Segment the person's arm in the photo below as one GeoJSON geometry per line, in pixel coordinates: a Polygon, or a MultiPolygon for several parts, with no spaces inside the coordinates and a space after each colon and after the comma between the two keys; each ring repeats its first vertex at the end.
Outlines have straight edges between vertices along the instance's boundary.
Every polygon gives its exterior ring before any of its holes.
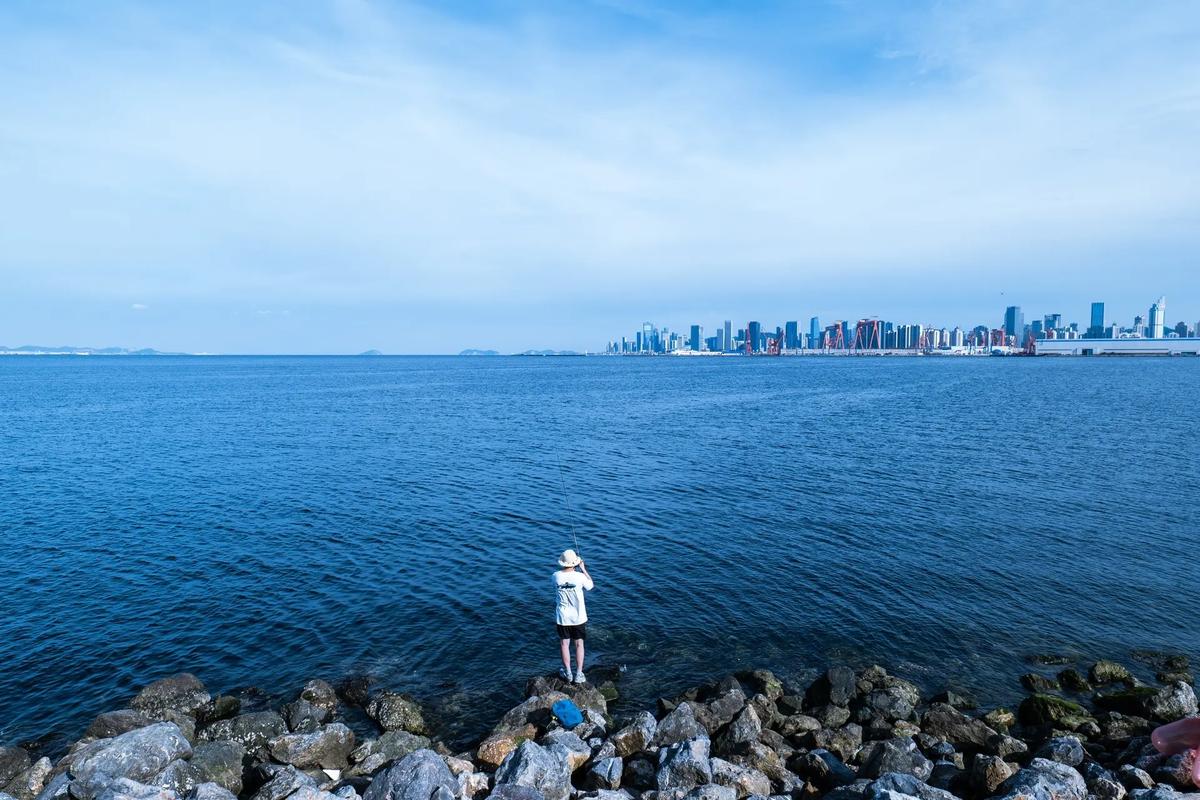
{"type": "Polygon", "coordinates": [[[585,562],[581,560],[579,566],[580,571],[585,579],[584,588],[591,591],[594,587],[594,582],[587,570],[585,562]]]}

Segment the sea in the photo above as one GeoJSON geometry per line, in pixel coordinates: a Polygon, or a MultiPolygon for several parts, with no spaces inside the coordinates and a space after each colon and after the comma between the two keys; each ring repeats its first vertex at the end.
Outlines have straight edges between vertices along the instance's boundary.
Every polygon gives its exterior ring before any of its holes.
{"type": "Polygon", "coordinates": [[[551,577],[559,551],[577,546],[596,582],[588,598],[590,660],[620,672],[618,711],[652,707],[655,698],[743,668],[768,667],[797,687],[830,665],[879,663],[933,691],[948,687],[972,692],[985,707],[1019,701],[1018,677],[1038,654],[1120,659],[1148,678],[1139,650],[1200,655],[1200,628],[1195,624],[1200,503],[1199,359],[451,357],[11,357],[0,360],[0,742],[60,751],[100,712],[124,706],[142,685],[180,671],[194,672],[212,691],[285,701],[309,678],[361,677],[421,699],[440,734],[464,747],[520,699],[526,678],[558,669],[551,577]]]}

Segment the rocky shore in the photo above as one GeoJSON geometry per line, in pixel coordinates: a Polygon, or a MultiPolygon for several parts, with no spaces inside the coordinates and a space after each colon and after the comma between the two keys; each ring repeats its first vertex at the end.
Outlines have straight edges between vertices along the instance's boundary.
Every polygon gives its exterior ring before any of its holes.
{"type": "Polygon", "coordinates": [[[790,686],[766,670],[745,671],[658,701],[657,708],[614,718],[608,708],[619,692],[619,670],[592,669],[595,684],[571,685],[555,677],[533,677],[525,687],[525,699],[502,716],[489,735],[468,750],[453,752],[430,730],[421,706],[408,695],[370,687],[365,681],[308,681],[290,701],[275,709],[253,710],[233,695],[213,696],[196,676],[180,673],[147,686],[123,708],[101,714],[58,761],[15,747],[0,747],[0,800],[484,800],[817,800],[984,800],[1168,800],[1200,797],[1190,778],[1190,756],[1162,756],[1150,745],[1149,732],[1159,724],[1198,714],[1192,674],[1185,656],[1156,657],[1157,684],[1143,685],[1120,663],[1100,660],[1084,671],[1044,658],[1020,680],[1030,694],[1014,709],[979,710],[973,698],[950,690],[926,699],[915,684],[876,665],[860,670],[833,666],[808,686],[790,686]],[[583,721],[568,730],[557,722],[550,707],[568,697],[583,713],[583,721]]]}

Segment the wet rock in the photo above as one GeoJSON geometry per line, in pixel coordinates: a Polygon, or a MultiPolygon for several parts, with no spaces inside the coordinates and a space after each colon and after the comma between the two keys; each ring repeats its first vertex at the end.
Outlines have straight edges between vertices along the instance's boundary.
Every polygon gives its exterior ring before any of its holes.
{"type": "Polygon", "coordinates": [[[1094,721],[1089,713],[1080,704],[1052,695],[1036,694],[1024,699],[1018,708],[1018,718],[1022,724],[1030,726],[1049,725],[1074,731],[1088,720],[1094,721]]]}
{"type": "Polygon", "coordinates": [[[1069,668],[1061,671],[1058,675],[1058,682],[1064,689],[1074,692],[1091,692],[1092,686],[1084,675],[1074,668],[1069,668]]]}
{"type": "Polygon", "coordinates": [[[195,716],[197,724],[201,726],[219,720],[232,718],[241,712],[241,702],[237,697],[222,695],[214,698],[197,710],[195,716]]]}
{"type": "Polygon", "coordinates": [[[327,718],[335,715],[337,704],[337,694],[334,688],[328,683],[322,680],[314,679],[305,683],[300,692],[298,699],[307,702],[313,706],[325,710],[327,718]]]}
{"type": "Polygon", "coordinates": [[[245,747],[235,742],[225,741],[201,742],[195,746],[190,763],[195,773],[198,784],[210,783],[215,784],[238,796],[243,790],[243,761],[245,757],[245,747]]]}
{"type": "Polygon", "coordinates": [[[95,718],[85,732],[85,736],[95,738],[111,738],[133,730],[153,724],[154,720],[143,714],[131,709],[120,709],[102,713],[95,718]]]}
{"type": "Polygon", "coordinates": [[[189,673],[181,673],[159,680],[142,689],[130,704],[133,710],[153,719],[161,719],[164,712],[171,711],[194,716],[198,709],[210,701],[211,697],[202,683],[196,676],[189,673]]]}
{"type": "Polygon", "coordinates": [[[1057,737],[1049,740],[1037,751],[1036,757],[1053,761],[1077,768],[1083,762],[1085,755],[1082,744],[1078,738],[1072,737],[1057,737]]]}
{"type": "Polygon", "coordinates": [[[1060,688],[1058,680],[1036,673],[1025,673],[1020,678],[1020,682],[1023,687],[1032,692],[1046,692],[1056,690],[1060,688]]]}
{"type": "Polygon", "coordinates": [[[824,727],[820,721],[814,717],[802,714],[794,714],[783,719],[778,728],[779,734],[789,737],[801,737],[809,733],[817,731],[824,727]]]}
{"type": "Polygon", "coordinates": [[[253,795],[251,800],[282,800],[298,790],[304,788],[317,789],[316,780],[293,766],[287,765],[274,770],[273,774],[253,795]]]}
{"type": "Polygon", "coordinates": [[[53,775],[47,782],[43,789],[37,796],[37,800],[60,800],[69,797],[69,792],[70,776],[65,765],[60,764],[53,775]]]}
{"type": "Polygon", "coordinates": [[[236,795],[225,788],[215,783],[201,783],[194,788],[187,796],[186,800],[237,800],[236,795]]]}
{"type": "Polygon", "coordinates": [[[3,788],[3,793],[7,794],[16,800],[33,800],[40,794],[53,771],[53,767],[49,758],[44,757],[39,759],[28,768],[11,779],[3,788]]]}
{"type": "Polygon", "coordinates": [[[848,708],[830,704],[813,709],[812,714],[813,718],[817,720],[820,727],[834,729],[839,728],[848,723],[851,718],[851,713],[848,708]]]}
{"type": "Polygon", "coordinates": [[[707,735],[707,730],[697,721],[693,707],[688,703],[682,703],[658,722],[651,743],[655,747],[665,747],[685,741],[707,735]]]}
{"type": "MultiPolygon", "coordinates": [[[[630,725],[613,734],[610,738],[618,756],[625,757],[646,749],[655,738],[659,726],[653,715],[644,711],[637,714],[630,725]]],[[[684,705],[676,709],[672,714],[680,713],[680,709],[684,709],[686,714],[690,710],[688,706],[684,705]]]]}
{"type": "Polygon", "coordinates": [[[696,786],[712,783],[709,740],[705,738],[698,738],[675,744],[660,750],[656,781],[659,792],[671,789],[683,789],[690,790],[696,786]]]}
{"type": "Polygon", "coordinates": [[[197,776],[189,763],[182,760],[175,760],[169,764],[153,779],[148,784],[163,788],[180,797],[187,796],[198,784],[197,776]]]}
{"type": "Polygon", "coordinates": [[[437,794],[454,796],[458,788],[458,783],[441,757],[431,750],[423,749],[409,754],[394,765],[376,775],[363,795],[363,800],[430,800],[437,794]]]}
{"type": "Polygon", "coordinates": [[[270,711],[243,714],[229,719],[218,720],[204,727],[198,732],[198,738],[202,741],[230,741],[242,745],[248,752],[261,751],[265,753],[265,749],[271,740],[288,732],[287,724],[280,714],[270,711]]]}
{"type": "Polygon", "coordinates": [[[921,719],[921,728],[924,732],[953,744],[957,749],[965,751],[979,751],[985,749],[989,739],[998,733],[981,720],[970,717],[947,704],[934,703],[921,719]]]}
{"type": "Polygon", "coordinates": [[[863,739],[863,732],[861,727],[852,723],[835,730],[823,729],[807,735],[803,740],[804,744],[811,749],[824,749],[834,753],[845,762],[850,762],[862,747],[863,739]]]}
{"type": "MultiPolygon", "coordinates": [[[[349,704],[360,707],[365,707],[369,699],[369,692],[373,681],[369,676],[357,675],[342,679],[335,688],[336,695],[349,704]]],[[[312,698],[305,697],[310,702],[314,702],[312,698]]],[[[301,697],[304,697],[302,689],[301,697]]]]}
{"type": "Polygon", "coordinates": [[[905,800],[909,798],[916,798],[920,800],[957,800],[950,792],[933,787],[910,774],[904,773],[888,773],[881,776],[871,784],[865,796],[867,800],[905,800]]]}
{"type": "Polygon", "coordinates": [[[1092,684],[1103,685],[1118,682],[1126,682],[1131,681],[1133,676],[1126,667],[1110,660],[1100,660],[1093,664],[1089,670],[1089,677],[1092,684]]]}
{"type": "Polygon", "coordinates": [[[1093,699],[1098,708],[1143,717],[1164,723],[1171,722],[1197,713],[1197,700],[1194,690],[1189,684],[1178,682],[1166,687],[1137,687],[1106,691],[1096,693],[1093,699]]]}
{"type": "Polygon", "coordinates": [[[984,722],[994,730],[1002,733],[1008,731],[1012,726],[1016,724],[1016,715],[1008,709],[1003,707],[999,707],[990,711],[983,716],[984,722]]]}
{"type": "Polygon", "coordinates": [[[741,688],[735,688],[724,692],[708,703],[707,708],[712,718],[709,729],[710,734],[714,733],[720,728],[730,723],[742,710],[746,705],[747,698],[741,688]]]}
{"type": "Polygon", "coordinates": [[[1126,789],[1131,791],[1141,789],[1148,789],[1155,786],[1155,782],[1149,774],[1145,771],[1132,765],[1127,764],[1122,766],[1118,769],[1117,778],[1126,789]]]}
{"type": "Polygon", "coordinates": [[[940,703],[948,705],[960,710],[973,710],[978,707],[978,703],[974,696],[968,693],[948,689],[932,697],[930,703],[940,703]]]}
{"type": "Polygon", "coordinates": [[[72,779],[70,794],[79,800],[90,800],[119,778],[125,778],[141,783],[152,779],[174,760],[191,757],[192,748],[180,729],[173,723],[164,722],[137,729],[113,738],[95,742],[71,761],[70,772],[72,779]]]}
{"type": "Polygon", "coordinates": [[[989,796],[995,793],[1003,782],[1012,776],[1013,772],[1003,758],[993,755],[979,754],[973,761],[969,779],[971,788],[978,794],[982,796],[989,796]]]}
{"type": "Polygon", "coordinates": [[[271,739],[268,744],[270,755],[279,762],[302,768],[344,769],[349,762],[349,755],[353,751],[355,739],[353,732],[342,723],[333,723],[311,733],[289,733],[271,739]]]}
{"type": "Polygon", "coordinates": [[[481,743],[476,753],[477,761],[489,768],[496,768],[525,741],[532,739],[537,735],[537,728],[532,724],[527,724],[520,728],[499,730],[494,732],[481,743]]]}
{"type": "Polygon", "coordinates": [[[746,705],[717,737],[713,744],[717,753],[724,754],[731,754],[740,752],[753,742],[757,742],[763,729],[757,713],[752,705],[746,705]]]}
{"type": "Polygon", "coordinates": [[[170,790],[157,786],[148,785],[128,779],[122,778],[114,781],[98,796],[97,800],[178,800],[179,796],[170,790]]]}
{"type": "Polygon", "coordinates": [[[1097,716],[1102,738],[1112,741],[1130,739],[1137,736],[1144,736],[1149,734],[1155,726],[1150,721],[1142,717],[1122,714],[1118,712],[1103,712],[1097,716]]]}
{"type": "Polygon", "coordinates": [[[774,702],[783,695],[783,684],[773,673],[767,670],[754,670],[752,671],[743,671],[736,674],[739,683],[745,687],[749,687],[752,692],[762,694],[774,702]]]}
{"type": "Polygon", "coordinates": [[[805,694],[806,707],[811,708],[827,705],[847,707],[857,694],[857,679],[852,669],[842,666],[837,666],[829,669],[809,686],[805,694]]]}
{"type": "Polygon", "coordinates": [[[607,757],[596,761],[589,770],[586,779],[586,783],[589,788],[613,790],[620,788],[624,769],[624,761],[620,756],[607,757]]]}
{"type": "Polygon", "coordinates": [[[1023,768],[1002,784],[998,790],[1006,800],[1086,800],[1087,788],[1083,777],[1075,770],[1067,765],[1043,759],[1034,758],[1028,767],[1023,768]]]}
{"type": "Polygon", "coordinates": [[[0,747],[0,787],[5,786],[16,777],[30,768],[32,764],[32,760],[28,752],[18,747],[0,747]]]}
{"type": "Polygon", "coordinates": [[[888,740],[869,742],[862,748],[859,776],[875,779],[886,773],[894,772],[912,775],[922,781],[926,780],[932,772],[932,762],[920,752],[914,740],[910,738],[897,738],[888,740]]]}
{"type": "Polygon", "coordinates": [[[1008,735],[997,733],[988,739],[985,750],[989,754],[998,756],[1003,759],[1007,760],[1014,756],[1027,752],[1028,746],[1024,741],[1008,735]]]}
{"type": "MultiPolygon", "coordinates": [[[[589,761],[592,756],[592,750],[579,736],[570,731],[559,729],[546,734],[541,740],[542,747],[553,748],[567,761],[569,770],[573,773],[589,761]]],[[[652,721],[652,715],[647,714],[652,721]]]]}
{"type": "Polygon", "coordinates": [[[526,741],[507,757],[495,773],[495,785],[514,784],[533,788],[540,792],[546,800],[566,800],[571,790],[570,778],[571,772],[565,756],[551,748],[544,748],[531,741],[526,741]]]}
{"type": "Polygon", "coordinates": [[[854,771],[832,752],[822,749],[816,749],[793,756],[787,763],[788,768],[799,776],[810,782],[823,793],[854,782],[857,777],[854,771]]]}
{"type": "Polygon", "coordinates": [[[403,730],[420,735],[426,733],[426,725],[419,705],[411,696],[384,690],[370,699],[365,710],[368,716],[384,730],[403,730]]]}
{"type": "Polygon", "coordinates": [[[290,731],[294,733],[314,733],[328,717],[328,712],[323,708],[317,707],[305,700],[299,699],[283,706],[280,710],[290,731]]]}

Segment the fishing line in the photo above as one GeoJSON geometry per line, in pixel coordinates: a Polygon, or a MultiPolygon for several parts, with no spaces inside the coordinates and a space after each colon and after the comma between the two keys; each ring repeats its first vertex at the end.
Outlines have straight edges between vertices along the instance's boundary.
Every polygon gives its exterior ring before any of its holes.
{"type": "Polygon", "coordinates": [[[573,519],[574,515],[571,508],[570,499],[567,490],[562,463],[557,450],[555,450],[556,463],[558,467],[563,500],[566,508],[568,523],[571,531],[576,553],[579,554],[579,546],[573,519]]]}

